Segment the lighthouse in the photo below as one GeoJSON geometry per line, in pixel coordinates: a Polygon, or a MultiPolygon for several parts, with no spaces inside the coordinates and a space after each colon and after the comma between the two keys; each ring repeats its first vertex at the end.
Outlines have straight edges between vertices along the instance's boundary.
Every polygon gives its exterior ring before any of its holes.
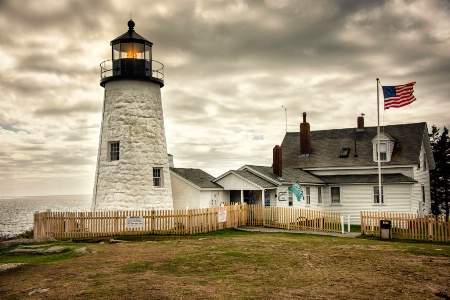
{"type": "Polygon", "coordinates": [[[161,95],[161,89],[164,85],[164,65],[152,59],[152,43],[134,31],[135,24],[131,19],[128,23],[128,31],[111,41],[112,59],[100,63],[101,75],[100,85],[104,88],[104,97],[102,119],[92,204],[92,211],[119,210],[173,209],[172,191],[166,142],[161,95]]]}

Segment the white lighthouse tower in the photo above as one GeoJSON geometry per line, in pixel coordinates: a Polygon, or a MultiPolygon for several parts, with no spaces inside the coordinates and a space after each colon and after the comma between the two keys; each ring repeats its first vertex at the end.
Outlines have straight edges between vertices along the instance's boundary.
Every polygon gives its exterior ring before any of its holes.
{"type": "Polygon", "coordinates": [[[112,59],[101,63],[101,85],[104,89],[104,100],[103,111],[92,205],[93,211],[118,210],[173,209],[173,203],[161,97],[160,89],[164,84],[163,64],[152,60],[152,43],[141,36],[134,31],[135,24],[131,19],[128,23],[129,28],[126,33],[111,41],[112,53],[112,59]]]}

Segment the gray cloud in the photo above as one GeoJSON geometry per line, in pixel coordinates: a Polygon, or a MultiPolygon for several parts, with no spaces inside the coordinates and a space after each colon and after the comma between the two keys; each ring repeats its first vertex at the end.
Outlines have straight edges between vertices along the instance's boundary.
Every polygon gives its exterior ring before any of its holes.
{"type": "Polygon", "coordinates": [[[153,58],[165,64],[165,84],[162,93],[168,149],[174,155],[175,165],[182,167],[198,167],[214,175],[248,164],[270,165],[272,147],[282,141],[285,131],[285,111],[282,106],[287,107],[288,131],[298,131],[302,111],[307,111],[312,130],[351,127],[355,126],[357,116],[364,111],[368,127],[376,124],[376,77],[386,86],[416,81],[415,94],[418,100],[408,107],[383,113],[384,122],[391,124],[426,121],[429,125],[450,126],[449,120],[444,112],[449,103],[450,3],[445,0],[415,1],[335,1],[267,0],[203,1],[199,0],[152,2],[141,0],[127,1],[62,1],[2,0],[0,4],[0,59],[2,66],[0,70],[0,136],[2,140],[0,180],[0,191],[6,194],[31,194],[30,187],[42,186],[38,193],[59,193],[61,189],[52,188],[50,182],[55,181],[72,192],[91,193],[93,184],[104,90],[99,85],[99,63],[110,58],[110,41],[126,31],[130,9],[136,24],[136,31],[153,42],[153,58]],[[80,187],[71,187],[79,181],[80,187]]]}

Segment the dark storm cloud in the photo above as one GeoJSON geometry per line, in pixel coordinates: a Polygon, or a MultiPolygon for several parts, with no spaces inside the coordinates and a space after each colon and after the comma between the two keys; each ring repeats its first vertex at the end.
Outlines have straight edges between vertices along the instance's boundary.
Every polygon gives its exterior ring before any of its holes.
{"type": "Polygon", "coordinates": [[[9,22],[8,27],[11,32],[19,32],[10,39],[20,42],[20,37],[27,34],[26,29],[37,31],[42,31],[43,34],[50,33],[45,30],[54,30],[55,34],[64,35],[73,38],[85,36],[89,36],[96,33],[101,28],[105,19],[99,16],[107,16],[114,11],[114,5],[108,5],[103,1],[86,1],[66,0],[55,3],[51,1],[22,1],[3,1],[2,8],[3,13],[0,14],[8,18],[9,22]]]}

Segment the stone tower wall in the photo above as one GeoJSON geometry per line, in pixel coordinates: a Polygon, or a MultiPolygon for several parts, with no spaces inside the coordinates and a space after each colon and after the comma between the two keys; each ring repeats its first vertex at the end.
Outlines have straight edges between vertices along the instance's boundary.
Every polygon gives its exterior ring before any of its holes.
{"type": "Polygon", "coordinates": [[[161,98],[160,87],[157,83],[137,80],[118,80],[106,82],[102,125],[93,198],[92,209],[96,211],[106,210],[173,209],[172,193],[161,98]],[[109,148],[109,142],[120,142],[120,160],[110,161],[109,148]],[[162,168],[163,187],[153,187],[153,168],[162,168]]]}

